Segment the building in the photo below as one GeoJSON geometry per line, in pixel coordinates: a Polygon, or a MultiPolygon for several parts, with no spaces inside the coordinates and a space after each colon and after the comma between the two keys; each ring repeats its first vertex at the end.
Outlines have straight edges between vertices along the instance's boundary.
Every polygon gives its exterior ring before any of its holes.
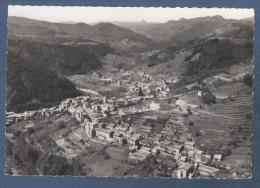
{"type": "Polygon", "coordinates": [[[160,108],[160,104],[156,103],[152,101],[149,105],[149,109],[152,110],[156,110],[160,108]]]}
{"type": "Polygon", "coordinates": [[[103,140],[109,141],[113,141],[113,131],[106,129],[100,128],[96,128],[94,132],[95,135],[99,138],[103,140]]]}
{"type": "Polygon", "coordinates": [[[96,128],[99,126],[95,123],[97,122],[91,122],[86,120],[88,119],[85,119],[83,123],[83,128],[85,129],[85,133],[86,133],[88,137],[92,138],[96,136],[96,133],[95,128],[96,128]]]}
{"type": "Polygon", "coordinates": [[[198,90],[198,96],[200,97],[210,94],[212,92],[208,91],[198,90]]]}
{"type": "Polygon", "coordinates": [[[198,167],[198,172],[199,170],[200,175],[207,176],[211,176],[215,175],[215,173],[219,171],[219,169],[209,166],[205,165],[200,163],[198,167]]]}
{"type": "Polygon", "coordinates": [[[203,91],[199,90],[198,91],[198,96],[202,97],[203,95],[203,91]]]}
{"type": "Polygon", "coordinates": [[[204,164],[208,163],[211,159],[211,155],[209,154],[202,154],[201,158],[201,162],[204,164]]]}
{"type": "Polygon", "coordinates": [[[202,162],[202,157],[203,151],[198,149],[196,149],[195,152],[195,159],[193,159],[197,162],[202,162]]]}
{"type": "Polygon", "coordinates": [[[151,153],[155,155],[156,155],[160,154],[160,150],[158,146],[155,146],[155,147],[151,149],[151,153]]]}
{"type": "Polygon", "coordinates": [[[213,161],[221,161],[222,159],[222,155],[220,154],[214,154],[213,157],[213,161]]]}
{"type": "Polygon", "coordinates": [[[192,88],[198,87],[198,83],[194,83],[192,84],[184,86],[189,90],[194,89],[192,88]]]}
{"type": "Polygon", "coordinates": [[[185,164],[181,165],[177,171],[177,177],[180,178],[185,178],[189,176],[189,175],[193,173],[194,169],[194,165],[190,163],[183,163],[185,164]]]}

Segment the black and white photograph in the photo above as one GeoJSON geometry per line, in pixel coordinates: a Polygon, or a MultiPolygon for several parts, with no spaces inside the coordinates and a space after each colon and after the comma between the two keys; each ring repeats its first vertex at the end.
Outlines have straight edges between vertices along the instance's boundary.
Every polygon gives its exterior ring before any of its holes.
{"type": "Polygon", "coordinates": [[[87,176],[110,177],[140,177],[230,179],[252,179],[252,155],[253,73],[254,9],[238,8],[195,8],[132,7],[56,6],[33,6],[9,5],[7,27],[8,32],[7,45],[6,115],[5,136],[5,175],[14,176],[87,176]]]}

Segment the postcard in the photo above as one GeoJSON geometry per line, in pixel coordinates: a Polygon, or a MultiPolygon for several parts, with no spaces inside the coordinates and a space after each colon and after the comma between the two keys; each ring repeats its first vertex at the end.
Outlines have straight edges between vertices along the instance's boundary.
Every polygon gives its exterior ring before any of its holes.
{"type": "Polygon", "coordinates": [[[181,178],[194,179],[203,178],[212,179],[251,179],[252,173],[253,68],[254,8],[206,8],[122,7],[68,6],[37,6],[9,5],[8,9],[6,106],[5,147],[5,176],[46,176],[145,177],[181,178]]]}

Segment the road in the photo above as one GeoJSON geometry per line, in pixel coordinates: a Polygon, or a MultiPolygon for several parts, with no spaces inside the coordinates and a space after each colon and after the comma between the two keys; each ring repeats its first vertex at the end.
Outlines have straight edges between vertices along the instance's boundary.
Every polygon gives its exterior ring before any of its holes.
{"type": "Polygon", "coordinates": [[[77,89],[83,92],[89,93],[95,95],[101,95],[99,93],[93,90],[86,89],[77,87],[76,89],[77,89]]]}

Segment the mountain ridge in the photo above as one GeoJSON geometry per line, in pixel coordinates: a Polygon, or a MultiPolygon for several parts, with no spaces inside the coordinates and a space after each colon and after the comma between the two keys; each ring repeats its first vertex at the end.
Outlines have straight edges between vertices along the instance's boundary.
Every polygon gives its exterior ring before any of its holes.
{"type": "Polygon", "coordinates": [[[128,29],[115,25],[111,23],[101,23],[94,25],[89,25],[85,23],[68,24],[47,22],[24,18],[18,17],[8,17],[8,35],[20,36],[22,38],[32,38],[36,40],[43,39],[51,41],[53,40],[57,40],[57,38],[77,38],[82,37],[100,42],[103,42],[109,44],[115,48],[120,51],[127,51],[131,50],[136,51],[144,51],[151,50],[155,45],[153,41],[142,35],[134,32],[128,29]]]}

